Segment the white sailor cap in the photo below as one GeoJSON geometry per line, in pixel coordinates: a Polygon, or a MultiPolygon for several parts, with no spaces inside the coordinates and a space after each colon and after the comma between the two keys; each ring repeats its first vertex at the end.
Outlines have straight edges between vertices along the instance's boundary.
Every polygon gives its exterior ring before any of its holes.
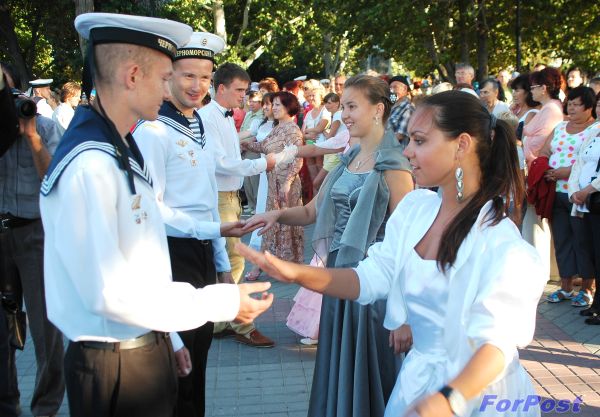
{"type": "Polygon", "coordinates": [[[178,48],[187,43],[193,31],[191,27],[185,24],[166,19],[109,13],[84,13],[75,18],[75,28],[82,37],[89,40],[94,45],[109,43],[123,43],[143,46],[157,50],[173,58],[178,48]]]}
{"type": "Polygon", "coordinates": [[[294,78],[294,81],[304,81],[308,78],[306,77],[308,76],[305,75],[301,76],[294,78]]]}
{"type": "Polygon", "coordinates": [[[54,79],[37,79],[29,82],[30,85],[35,88],[39,88],[49,86],[52,84],[53,80],[54,79]]]}
{"type": "Polygon", "coordinates": [[[175,55],[174,60],[189,58],[206,59],[210,60],[214,62],[214,56],[222,51],[225,47],[225,41],[220,37],[214,34],[206,32],[193,32],[189,41],[182,47],[178,49],[175,55]]]}

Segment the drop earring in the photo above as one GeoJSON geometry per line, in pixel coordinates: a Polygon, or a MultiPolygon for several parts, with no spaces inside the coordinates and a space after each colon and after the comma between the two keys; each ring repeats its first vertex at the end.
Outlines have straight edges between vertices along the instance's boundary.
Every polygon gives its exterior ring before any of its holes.
{"type": "Polygon", "coordinates": [[[379,119],[376,117],[374,117],[375,121],[375,125],[379,125],[379,119]]]}
{"type": "Polygon", "coordinates": [[[463,176],[463,171],[461,167],[460,166],[456,168],[455,172],[456,184],[456,188],[457,192],[456,199],[459,203],[463,201],[463,191],[464,187],[463,176]]]}

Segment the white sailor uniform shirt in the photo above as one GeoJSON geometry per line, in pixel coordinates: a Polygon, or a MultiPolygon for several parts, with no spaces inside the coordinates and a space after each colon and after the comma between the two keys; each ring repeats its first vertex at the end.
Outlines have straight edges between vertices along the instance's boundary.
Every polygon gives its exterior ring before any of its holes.
{"type": "Polygon", "coordinates": [[[226,117],[224,116],[227,109],[218,104],[215,99],[198,111],[203,123],[207,140],[207,146],[214,150],[216,157],[216,178],[219,191],[226,192],[239,190],[242,186],[244,177],[257,175],[266,170],[267,165],[265,157],[253,160],[247,159],[242,160],[238,135],[234,124],[233,117],[226,117]]]}
{"type": "MultiPolygon", "coordinates": [[[[149,331],[175,332],[197,328],[208,321],[229,321],[234,319],[239,309],[239,290],[233,284],[218,284],[196,289],[189,283],[172,281],[169,254],[164,226],[147,171],[129,157],[134,175],[133,181],[136,193],[132,194],[127,178],[118,165],[113,144],[100,141],[85,141],[66,153],[59,149],[71,140],[70,131],[76,131],[80,123],[89,129],[83,133],[96,133],[101,130],[99,117],[86,107],[78,110],[57,151],[59,156],[43,182],[40,206],[45,232],[45,285],[48,317],[69,340],[114,342],[138,337],[149,331]]],[[[172,332],[174,350],[183,346],[179,337],[172,332]]]]}
{"type": "Polygon", "coordinates": [[[145,121],[138,124],[134,130],[133,135],[142,153],[153,182],[154,193],[166,228],[167,235],[173,237],[192,238],[202,240],[212,240],[215,264],[217,272],[227,272],[231,270],[226,248],[226,241],[220,234],[220,219],[218,211],[218,192],[215,174],[215,160],[214,151],[208,146],[202,147],[189,128],[166,116],[160,115],[157,121],[145,121]]]}

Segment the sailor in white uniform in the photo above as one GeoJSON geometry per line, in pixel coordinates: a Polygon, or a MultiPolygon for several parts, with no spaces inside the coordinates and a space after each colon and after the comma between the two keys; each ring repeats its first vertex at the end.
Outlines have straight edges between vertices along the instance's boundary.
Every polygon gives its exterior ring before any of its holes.
{"type": "MultiPolygon", "coordinates": [[[[187,282],[197,288],[216,283],[218,273],[222,282],[232,282],[230,261],[227,254],[224,236],[241,236],[242,222],[220,223],[218,208],[218,192],[215,174],[215,154],[211,147],[207,147],[203,124],[195,109],[200,106],[210,87],[215,54],[223,50],[225,42],[215,34],[195,32],[190,41],[176,52],[173,66],[174,72],[170,82],[171,98],[162,104],[157,121],[141,121],[132,132],[153,180],[153,186],[159,209],[166,227],[173,279],[177,281],[187,282]]],[[[212,340],[214,323],[208,322],[201,327],[179,333],[191,355],[192,373],[179,378],[177,417],[203,417],[205,410],[205,378],[208,353],[212,340]]]]}
{"type": "Polygon", "coordinates": [[[196,328],[209,321],[238,319],[243,322],[251,321],[272,304],[272,295],[263,294],[262,300],[249,298],[252,292],[265,291],[269,285],[243,287],[227,284],[211,285],[198,289],[185,282],[173,282],[164,225],[147,168],[129,130],[138,119],[154,120],[162,102],[169,95],[167,82],[172,72],[171,60],[177,49],[188,41],[192,32],[189,26],[169,20],[102,13],[80,14],[75,21],[76,30],[89,41],[87,68],[91,69],[97,94],[93,107],[80,106],[61,141],[42,185],[40,205],[46,235],[45,252],[46,294],[48,317],[70,341],[65,358],[65,375],[71,416],[168,416],[173,414],[177,397],[177,374],[188,372],[182,340],[174,332],[196,328]]]}
{"type": "Polygon", "coordinates": [[[54,110],[47,101],[51,94],[50,89],[53,79],[37,79],[29,82],[29,83],[33,91],[32,95],[32,99],[36,102],[37,108],[37,113],[45,117],[52,119],[52,117],[54,110]]]}

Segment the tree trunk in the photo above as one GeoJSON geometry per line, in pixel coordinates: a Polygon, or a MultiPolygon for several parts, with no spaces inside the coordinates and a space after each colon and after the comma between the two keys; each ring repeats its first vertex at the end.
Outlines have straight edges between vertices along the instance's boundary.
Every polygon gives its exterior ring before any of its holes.
{"type": "Polygon", "coordinates": [[[476,22],[477,30],[477,59],[478,63],[477,80],[485,80],[488,76],[488,49],[487,45],[488,29],[485,14],[485,0],[477,0],[478,6],[476,22]]]}
{"type": "Polygon", "coordinates": [[[215,34],[221,37],[227,44],[226,21],[223,0],[215,0],[213,4],[213,10],[214,28],[215,34]]]}
{"type": "MultiPolygon", "coordinates": [[[[94,10],[94,0],[75,0],[75,15],[77,16],[84,13],[93,12],[94,10]]],[[[85,57],[87,44],[86,40],[79,36],[79,43],[81,52],[83,57],[85,57]]]]}
{"type": "Polygon", "coordinates": [[[331,33],[323,33],[323,48],[324,52],[323,56],[323,60],[325,72],[325,77],[328,78],[331,76],[334,69],[332,69],[332,39],[333,37],[331,33]]]}
{"type": "Polygon", "coordinates": [[[240,47],[242,44],[243,37],[246,30],[248,26],[249,13],[252,0],[247,0],[244,8],[242,25],[240,30],[236,44],[237,47],[240,47]]]}
{"type": "Polygon", "coordinates": [[[0,3],[0,34],[6,41],[8,48],[8,55],[12,57],[14,66],[18,74],[21,79],[22,85],[15,86],[16,88],[25,89],[31,77],[30,69],[27,67],[23,52],[20,46],[14,29],[14,25],[11,18],[9,10],[9,6],[5,0],[0,3]]]}
{"type": "Polygon", "coordinates": [[[470,0],[459,0],[458,4],[459,12],[459,21],[458,21],[460,37],[459,39],[460,55],[460,62],[469,63],[470,59],[469,54],[469,38],[468,40],[469,28],[468,9],[470,0]]]}

